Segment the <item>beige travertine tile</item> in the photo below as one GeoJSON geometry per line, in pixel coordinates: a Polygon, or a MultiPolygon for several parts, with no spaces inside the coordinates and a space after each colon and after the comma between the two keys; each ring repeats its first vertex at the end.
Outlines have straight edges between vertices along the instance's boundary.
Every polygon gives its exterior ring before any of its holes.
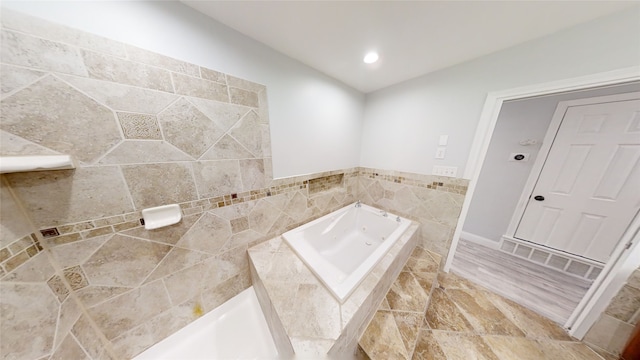
{"type": "Polygon", "coordinates": [[[126,45],[126,51],[130,60],[147,64],[163,68],[169,70],[186,74],[191,76],[200,77],[200,72],[199,67],[196,65],[182,61],[129,45],[126,45]]]}
{"type": "Polygon", "coordinates": [[[201,77],[204,79],[221,83],[226,83],[226,79],[225,74],[220,72],[209,69],[202,67],[200,67],[200,69],[201,77]]]}
{"type": "Polygon", "coordinates": [[[111,235],[106,235],[75,242],[71,244],[66,244],[54,247],[50,249],[54,258],[59,265],[64,268],[70,267],[81,264],[85,261],[101,246],[109,239],[113,236],[111,235]]]}
{"type": "Polygon", "coordinates": [[[246,217],[240,217],[242,218],[237,218],[230,221],[232,229],[232,233],[235,234],[249,229],[249,225],[248,218],[246,217]]]}
{"type": "Polygon", "coordinates": [[[498,359],[510,359],[533,360],[546,359],[545,355],[537,341],[521,337],[488,336],[482,336],[482,338],[494,354],[496,354],[498,359]]]}
{"type": "Polygon", "coordinates": [[[170,246],[117,234],[110,239],[82,265],[91,284],[107,286],[137,286],[143,281],[160,262],[170,250],[170,246]]]}
{"type": "Polygon", "coordinates": [[[629,322],[634,314],[640,307],[640,290],[627,285],[625,285],[616,295],[612,300],[605,311],[606,314],[623,321],[629,322]]]}
{"type": "Polygon", "coordinates": [[[367,354],[373,359],[408,359],[409,355],[406,351],[400,332],[397,327],[393,314],[387,311],[377,311],[367,329],[360,339],[360,345],[367,354]]]}
{"type": "Polygon", "coordinates": [[[41,252],[30,259],[28,257],[23,264],[15,269],[9,267],[5,262],[5,268],[9,273],[1,281],[32,282],[45,282],[53,275],[55,271],[50,262],[45,252],[41,252]]]}
{"type": "Polygon", "coordinates": [[[182,219],[179,223],[165,227],[159,228],[160,229],[147,230],[143,227],[140,227],[128,230],[122,232],[122,234],[131,236],[155,241],[173,245],[177,243],[182,237],[201,216],[202,215],[190,215],[182,217],[182,219]]]}
{"type": "Polygon", "coordinates": [[[337,339],[341,331],[341,326],[339,305],[336,301],[321,284],[300,284],[298,289],[293,307],[288,310],[296,314],[291,323],[284,326],[288,331],[289,336],[294,337],[321,338],[328,339],[337,339]]]}
{"type": "Polygon", "coordinates": [[[162,131],[166,140],[178,148],[197,159],[223,135],[224,131],[214,122],[190,103],[184,99],[180,99],[158,115],[158,120],[162,128],[162,131]]]}
{"type": "Polygon", "coordinates": [[[80,360],[85,359],[89,360],[90,359],[77,342],[72,334],[68,334],[62,342],[49,359],[52,360],[59,360],[76,359],[80,360]]]}
{"type": "Polygon", "coordinates": [[[125,139],[136,139],[157,140],[161,140],[162,138],[156,116],[144,114],[118,112],[117,116],[124,133],[125,139]]]}
{"type": "Polygon", "coordinates": [[[249,273],[244,271],[248,269],[248,258],[246,246],[241,246],[222,252],[208,261],[212,264],[210,269],[211,273],[208,277],[212,286],[239,274],[249,275],[249,273]]]}
{"type": "Polygon", "coordinates": [[[206,80],[189,76],[176,73],[171,73],[176,94],[185,95],[195,97],[224,102],[228,102],[227,86],[219,83],[206,80]]]}
{"type": "Polygon", "coordinates": [[[241,192],[243,191],[239,162],[236,160],[219,160],[217,161],[198,161],[193,164],[193,168],[196,185],[200,196],[204,198],[208,197],[212,197],[241,192]]]}
{"type": "MultiPolygon", "coordinates": [[[[440,331],[433,331],[433,335],[436,339],[439,346],[446,355],[448,360],[464,360],[468,359],[487,360],[498,360],[503,359],[493,351],[492,347],[488,346],[482,337],[476,335],[461,333],[455,333],[440,331]]],[[[504,357],[504,359],[524,359],[517,357],[504,357]]]]}
{"type": "Polygon", "coordinates": [[[418,339],[413,354],[412,359],[417,360],[447,360],[447,357],[438,342],[434,335],[434,331],[424,328],[422,328],[419,333],[418,339]]]}
{"type": "Polygon", "coordinates": [[[308,198],[298,191],[299,192],[295,192],[284,208],[283,211],[293,218],[296,221],[302,221],[310,217],[310,213],[307,208],[308,202],[308,198]]]}
{"type": "Polygon", "coordinates": [[[588,344],[592,344],[610,352],[618,355],[623,349],[626,343],[633,331],[634,326],[626,323],[620,320],[605,314],[601,314],[600,318],[593,325],[584,337],[583,341],[588,344]]]}
{"type": "Polygon", "coordinates": [[[54,77],[47,76],[26,88],[2,100],[1,105],[3,120],[0,126],[4,130],[46,147],[63,153],[72,155],[80,161],[89,162],[100,156],[121,140],[120,134],[113,113],[108,109],[54,77]],[[96,132],[97,127],[100,131],[96,132]]]}
{"type": "Polygon", "coordinates": [[[246,115],[229,130],[229,134],[232,136],[241,144],[257,157],[262,157],[262,132],[259,123],[259,118],[255,112],[251,111],[246,115]]]}
{"type": "Polygon", "coordinates": [[[392,310],[417,312],[421,313],[425,311],[427,303],[429,299],[424,290],[412,274],[408,272],[401,272],[397,279],[395,280],[387,294],[386,298],[392,310]]]}
{"type": "Polygon", "coordinates": [[[259,106],[259,102],[257,93],[250,91],[233,87],[229,87],[230,102],[236,104],[257,108],[259,106]]]}
{"type": "Polygon", "coordinates": [[[539,340],[538,343],[542,351],[545,355],[544,359],[555,360],[602,360],[602,358],[594,351],[584,344],[579,342],[572,342],[543,340],[539,340]]]}
{"type": "Polygon", "coordinates": [[[5,131],[0,130],[0,156],[25,155],[53,155],[60,154],[57,152],[37,144],[5,131]]]}
{"type": "Polygon", "coordinates": [[[252,230],[247,230],[240,232],[233,235],[232,236],[222,250],[225,250],[240,246],[246,245],[250,246],[261,240],[265,239],[264,235],[258,233],[252,230]]]}
{"type": "Polygon", "coordinates": [[[178,99],[178,96],[169,93],[152,90],[105,81],[85,78],[66,76],[62,76],[63,80],[105,105],[116,111],[125,111],[137,113],[156,114],[165,108],[171,103],[178,99]]]}
{"type": "Polygon", "coordinates": [[[496,307],[488,299],[483,292],[474,290],[454,289],[447,289],[446,292],[451,300],[461,309],[465,317],[479,334],[488,334],[512,336],[524,336],[523,332],[496,307]]]}
{"type": "Polygon", "coordinates": [[[132,85],[145,88],[167,92],[173,92],[169,71],[114,57],[90,51],[82,50],[81,52],[89,77],[96,79],[109,81],[128,85],[132,85]]]}
{"type": "Polygon", "coordinates": [[[76,48],[65,44],[31,36],[24,34],[3,29],[0,33],[1,34],[0,49],[0,53],[3,63],[11,64],[76,75],[87,76],[88,72],[76,48]]]}
{"type": "Polygon", "coordinates": [[[199,317],[194,312],[194,307],[201,306],[197,296],[154,317],[140,325],[128,331],[121,334],[112,341],[115,351],[120,359],[126,359],[133,358],[144,350],[187,325],[199,317]]]}
{"type": "Polygon", "coordinates": [[[88,283],[85,275],[82,270],[80,266],[74,266],[69,268],[64,269],[64,276],[69,285],[74,292],[88,286],[88,283]]]}
{"type": "Polygon", "coordinates": [[[256,189],[260,189],[264,187],[266,182],[265,179],[264,163],[263,163],[262,159],[251,159],[247,160],[239,160],[240,172],[242,184],[243,191],[247,191],[256,189]]]}
{"type": "Polygon", "coordinates": [[[75,292],[80,300],[85,306],[90,307],[124,293],[133,289],[130,287],[108,286],[98,286],[91,285],[75,292]]]}
{"type": "Polygon", "coordinates": [[[54,346],[55,349],[63,341],[81,315],[81,309],[75,299],[69,298],[61,304],[57,325],[54,346]]]}
{"type": "Polygon", "coordinates": [[[116,56],[125,57],[124,44],[86,32],[81,31],[45,20],[41,18],[36,18],[4,8],[2,12],[2,23],[3,27],[50,40],[56,41],[81,47],[88,49],[110,54],[116,56]]]}
{"type": "Polygon", "coordinates": [[[202,299],[203,305],[207,310],[211,310],[221,305],[244,290],[251,286],[251,281],[248,269],[246,266],[246,270],[220,283],[214,287],[202,293],[202,299]]]}
{"type": "Polygon", "coordinates": [[[215,284],[210,284],[206,276],[211,273],[211,267],[212,261],[204,261],[175,272],[161,280],[165,285],[168,294],[172,304],[177,305],[202,293],[203,289],[209,288],[215,286],[215,284]]]}
{"type": "Polygon", "coordinates": [[[36,80],[44,75],[45,73],[38,71],[4,64],[0,64],[0,90],[3,95],[21,88],[32,83],[36,80]]]}
{"type": "Polygon", "coordinates": [[[631,287],[636,289],[640,289],[640,269],[636,269],[631,275],[627,281],[627,285],[631,287]]]}
{"type": "Polygon", "coordinates": [[[256,205],[251,211],[249,215],[249,224],[252,230],[256,231],[262,234],[267,234],[280,215],[280,212],[277,208],[267,201],[263,199],[259,201],[256,205]]]}
{"type": "Polygon", "coordinates": [[[2,215],[2,222],[0,222],[0,248],[5,248],[16,240],[21,238],[33,231],[29,221],[21,211],[10,192],[9,188],[2,181],[0,184],[0,212],[2,215]]]}
{"type": "Polygon", "coordinates": [[[234,139],[228,135],[225,135],[217,141],[206,153],[201,156],[200,160],[237,159],[248,159],[256,157],[234,139]]]}
{"type": "Polygon", "coordinates": [[[54,274],[47,282],[47,284],[53,293],[57,296],[59,301],[62,302],[66,300],[69,294],[69,289],[65,286],[64,282],[60,276],[54,274]]]}
{"type": "Polygon", "coordinates": [[[85,315],[81,315],[77,322],[73,326],[71,331],[80,345],[90,357],[96,359],[105,351],[105,346],[93,327],[85,315]]]}
{"type": "Polygon", "coordinates": [[[109,339],[113,339],[123,332],[129,330],[168,309],[171,306],[162,282],[158,281],[144,285],[139,288],[106,301],[89,309],[89,313],[104,334],[109,339]]]}
{"type": "Polygon", "coordinates": [[[253,92],[258,93],[266,90],[266,86],[264,85],[249,81],[245,79],[238,78],[233,76],[227,75],[227,81],[229,86],[250,91],[253,92]]]}
{"type": "Polygon", "coordinates": [[[179,248],[173,248],[144,282],[147,283],[164,277],[174,273],[180,270],[194,265],[209,258],[212,255],[205,253],[179,248]]]}
{"type": "Polygon", "coordinates": [[[431,329],[437,330],[460,331],[473,331],[473,327],[456,306],[447,296],[443,290],[437,288],[432,292],[430,303],[425,316],[426,321],[431,329]]]}
{"type": "Polygon", "coordinates": [[[440,287],[448,290],[451,289],[463,289],[470,290],[479,289],[479,287],[474,284],[470,281],[464,278],[453,273],[444,273],[442,272],[438,274],[438,283],[440,287]]]}
{"type": "Polygon", "coordinates": [[[569,341],[571,338],[561,327],[552,321],[512,301],[487,291],[483,293],[497,308],[525,333],[526,336],[532,338],[552,339],[569,341]]]}
{"type": "Polygon", "coordinates": [[[100,164],[129,164],[154,163],[172,161],[188,161],[193,159],[189,156],[163,141],[152,141],[144,140],[140,141],[128,140],[119,144],[115,148],[99,161],[100,164]]]}
{"type": "Polygon", "coordinates": [[[126,181],[135,205],[137,209],[190,201],[198,199],[195,186],[189,165],[180,163],[155,163],[157,164],[133,165],[122,166],[122,172],[126,181]]]}
{"type": "Polygon", "coordinates": [[[408,312],[390,312],[392,313],[406,350],[409,359],[411,356],[415,347],[423,320],[423,312],[416,313],[408,312]]]}
{"type": "Polygon", "coordinates": [[[230,221],[221,218],[210,213],[204,213],[201,217],[181,239],[176,245],[184,248],[203,252],[216,255],[232,235],[230,221]]]}
{"type": "Polygon", "coordinates": [[[2,333],[2,342],[0,342],[0,352],[5,358],[26,359],[37,359],[49,353],[52,349],[59,308],[59,303],[45,284],[19,284],[3,282],[0,285],[0,306],[2,310],[0,314],[0,333],[2,333]]]}
{"type": "Polygon", "coordinates": [[[242,118],[251,111],[251,108],[234,104],[230,104],[225,102],[214,101],[200,98],[188,97],[187,99],[199,109],[204,114],[223,130],[227,131],[242,118]]]}
{"type": "Polygon", "coordinates": [[[334,343],[335,342],[331,340],[319,339],[310,339],[294,337],[291,337],[290,340],[297,358],[297,357],[304,358],[309,358],[320,359],[331,358],[331,356],[327,356],[328,351],[329,351],[334,343]]]}
{"type": "Polygon", "coordinates": [[[45,171],[30,173],[15,173],[6,175],[11,187],[22,201],[37,226],[43,227],[53,225],[65,224],[130,212],[133,210],[126,186],[117,167],[109,166],[102,167],[78,168],[71,170],[45,171]]]}

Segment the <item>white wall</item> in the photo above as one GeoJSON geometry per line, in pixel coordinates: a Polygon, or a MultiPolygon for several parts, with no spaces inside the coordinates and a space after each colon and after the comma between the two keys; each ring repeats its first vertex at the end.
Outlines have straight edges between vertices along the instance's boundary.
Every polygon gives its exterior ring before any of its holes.
{"type": "Polygon", "coordinates": [[[431,174],[433,165],[458,166],[458,177],[462,173],[467,162],[472,141],[486,95],[490,92],[592,74],[640,64],[640,6],[635,8],[608,16],[468,62],[417,78],[367,95],[362,137],[361,166],[431,174]],[[449,135],[446,158],[442,160],[434,160],[438,137],[441,133],[449,135]]]}
{"type": "Polygon", "coordinates": [[[466,219],[463,231],[496,242],[505,234],[511,218],[538,154],[555,110],[559,102],[577,99],[640,91],[640,82],[591,90],[581,91],[505,102],[500,112],[466,219]],[[530,161],[509,161],[510,153],[530,153],[530,161]],[[534,139],[539,142],[532,146],[519,146],[519,140],[534,139]]]}
{"type": "Polygon", "coordinates": [[[209,18],[178,2],[160,1],[147,2],[129,1],[41,1],[3,1],[2,6],[179,59],[267,85],[271,125],[274,177],[283,177],[357,166],[359,161],[361,124],[363,116],[364,95],[353,89],[259,43],[209,18]]]}

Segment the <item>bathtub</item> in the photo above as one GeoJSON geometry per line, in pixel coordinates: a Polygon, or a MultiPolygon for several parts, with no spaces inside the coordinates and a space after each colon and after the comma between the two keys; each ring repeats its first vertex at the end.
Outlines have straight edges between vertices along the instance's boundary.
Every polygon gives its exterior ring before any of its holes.
{"type": "Polygon", "coordinates": [[[384,256],[397,240],[410,225],[412,221],[363,204],[355,203],[282,234],[285,241],[340,303],[344,302],[365,277],[384,256]]]}
{"type": "Polygon", "coordinates": [[[188,359],[192,360],[203,359],[278,359],[278,353],[253,287],[250,287],[239,294],[138,355],[132,360],[179,360],[188,359]]]}

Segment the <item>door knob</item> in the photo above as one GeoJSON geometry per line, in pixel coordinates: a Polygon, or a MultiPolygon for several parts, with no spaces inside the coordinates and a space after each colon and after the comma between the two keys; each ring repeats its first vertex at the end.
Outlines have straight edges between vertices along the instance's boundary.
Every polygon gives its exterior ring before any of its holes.
{"type": "Polygon", "coordinates": [[[537,201],[543,201],[545,200],[544,196],[538,195],[533,197],[535,198],[534,199],[537,201]]]}

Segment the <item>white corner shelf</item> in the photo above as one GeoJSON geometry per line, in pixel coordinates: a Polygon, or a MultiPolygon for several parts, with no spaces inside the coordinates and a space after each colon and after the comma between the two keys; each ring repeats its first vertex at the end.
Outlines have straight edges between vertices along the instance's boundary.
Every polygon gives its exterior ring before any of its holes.
{"type": "Polygon", "coordinates": [[[58,170],[74,169],[76,167],[73,158],[69,155],[26,155],[22,156],[0,156],[0,174],[8,173],[37,171],[58,170]]]}

